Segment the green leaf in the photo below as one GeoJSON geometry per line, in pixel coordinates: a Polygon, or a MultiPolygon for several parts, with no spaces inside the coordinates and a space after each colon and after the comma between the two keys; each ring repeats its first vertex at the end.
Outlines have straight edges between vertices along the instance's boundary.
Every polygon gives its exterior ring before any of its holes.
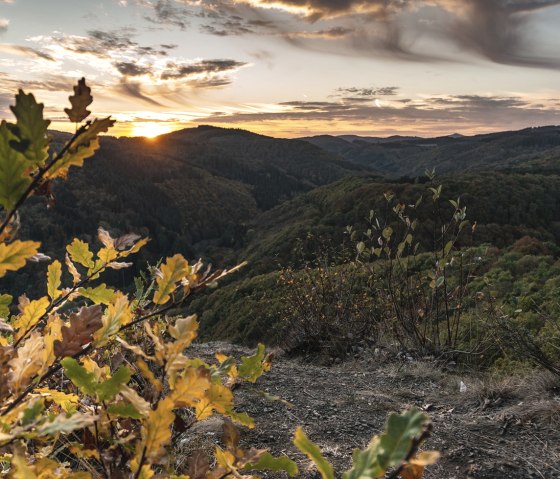
{"type": "Polygon", "coordinates": [[[25,94],[21,89],[15,97],[16,101],[15,106],[9,106],[17,120],[18,136],[20,140],[26,140],[28,146],[23,153],[27,160],[34,166],[41,164],[48,159],[48,151],[50,140],[47,133],[47,129],[51,120],[43,120],[43,113],[44,105],[41,103],[37,103],[33,94],[25,94]]]}
{"type": "Polygon", "coordinates": [[[124,366],[120,368],[113,374],[111,378],[106,381],[99,383],[94,374],[89,372],[73,358],[68,357],[60,361],[66,374],[73,384],[81,390],[84,394],[97,397],[100,402],[108,401],[115,397],[118,393],[122,385],[127,383],[131,377],[131,371],[128,367],[124,366]]]}
{"type": "Polygon", "coordinates": [[[75,238],[70,245],[67,246],[67,251],[70,255],[71,259],[76,263],[78,263],[85,267],[90,268],[94,266],[93,253],[89,249],[88,244],[76,238],[75,238]]]}
{"type": "Polygon", "coordinates": [[[7,211],[11,211],[32,181],[30,175],[25,172],[29,165],[25,156],[10,145],[16,138],[9,129],[6,122],[2,121],[0,125],[0,205],[4,207],[7,211]]]}
{"type": "Polygon", "coordinates": [[[389,226],[382,231],[382,236],[387,240],[389,240],[391,237],[393,233],[393,229],[389,226]]]}
{"type": "Polygon", "coordinates": [[[107,411],[111,416],[115,416],[119,417],[137,419],[141,419],[144,417],[131,403],[120,402],[109,406],[107,411]]]}
{"type": "Polygon", "coordinates": [[[123,366],[113,373],[111,378],[104,382],[99,384],[96,388],[96,391],[99,401],[108,401],[112,399],[117,395],[119,391],[121,386],[129,382],[132,374],[130,368],[123,366]]]}
{"type": "Polygon", "coordinates": [[[297,464],[286,456],[274,457],[268,452],[266,452],[259,457],[257,462],[244,466],[242,470],[246,471],[261,470],[265,470],[277,472],[278,471],[286,471],[291,478],[298,474],[298,469],[297,464]]]}
{"type": "Polygon", "coordinates": [[[115,290],[107,287],[106,284],[102,283],[96,287],[81,288],[77,291],[84,297],[91,300],[94,304],[102,304],[109,305],[113,300],[115,296],[115,290]]]}
{"type": "Polygon", "coordinates": [[[411,409],[402,414],[393,413],[389,416],[384,433],[380,436],[373,438],[369,446],[363,451],[356,449],[353,454],[353,467],[342,475],[343,479],[353,479],[376,478],[383,476],[388,469],[400,465],[409,453],[413,444],[413,440],[421,435],[429,420],[428,416],[415,409],[411,409]]]}
{"type": "Polygon", "coordinates": [[[44,399],[40,398],[35,401],[27,408],[23,412],[21,421],[24,426],[33,422],[38,419],[40,415],[41,415],[45,408],[44,399]]]}
{"type": "Polygon", "coordinates": [[[1,294],[0,297],[0,318],[6,318],[10,315],[9,307],[13,300],[12,296],[8,294],[1,294]]]}
{"type": "Polygon", "coordinates": [[[259,343],[255,354],[251,356],[242,356],[238,372],[239,373],[239,377],[253,383],[269,368],[265,362],[265,344],[259,343]]]}
{"type": "Polygon", "coordinates": [[[95,396],[96,388],[98,384],[95,375],[89,372],[74,359],[69,357],[66,357],[60,362],[64,369],[66,375],[72,382],[76,386],[85,394],[91,396],[95,396]]]}
{"type": "Polygon", "coordinates": [[[295,434],[294,441],[294,445],[311,459],[317,467],[323,479],[334,479],[334,474],[332,466],[322,455],[320,449],[311,441],[309,439],[300,427],[298,427],[295,434]]]}

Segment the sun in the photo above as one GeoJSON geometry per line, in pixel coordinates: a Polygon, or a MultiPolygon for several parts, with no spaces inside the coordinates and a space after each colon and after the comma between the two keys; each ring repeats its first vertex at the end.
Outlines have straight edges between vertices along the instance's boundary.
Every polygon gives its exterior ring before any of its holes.
{"type": "Polygon", "coordinates": [[[158,136],[163,134],[170,133],[174,129],[168,125],[164,123],[158,122],[137,122],[133,124],[131,131],[131,136],[139,136],[149,138],[154,138],[158,136]]]}

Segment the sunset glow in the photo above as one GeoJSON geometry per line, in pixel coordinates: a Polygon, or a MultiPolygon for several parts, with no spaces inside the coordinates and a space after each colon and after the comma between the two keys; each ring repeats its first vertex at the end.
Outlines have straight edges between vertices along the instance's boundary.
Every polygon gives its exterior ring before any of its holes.
{"type": "Polygon", "coordinates": [[[428,136],[458,132],[468,134],[560,123],[560,51],[560,0],[494,0],[486,2],[471,0],[421,0],[413,2],[369,0],[306,0],[114,0],[65,2],[61,0],[0,0],[0,117],[11,117],[8,105],[18,88],[34,92],[55,120],[52,126],[69,132],[75,127],[63,123],[62,110],[75,79],[85,76],[95,95],[95,116],[113,115],[119,122],[111,134],[149,137],[202,124],[249,129],[266,135],[294,137],[317,134],[357,134],[382,136],[398,134],[428,136]]]}

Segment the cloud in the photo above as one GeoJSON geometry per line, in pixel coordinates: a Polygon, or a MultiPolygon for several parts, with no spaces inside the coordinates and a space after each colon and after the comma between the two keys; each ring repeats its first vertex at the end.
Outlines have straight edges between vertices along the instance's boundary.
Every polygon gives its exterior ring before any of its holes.
{"type": "Polygon", "coordinates": [[[8,30],[9,24],[10,23],[9,19],[4,18],[0,18],[0,34],[4,33],[8,30]]]}
{"type": "Polygon", "coordinates": [[[409,130],[419,132],[462,130],[466,131],[515,129],[529,126],[555,124],[560,123],[560,113],[555,105],[545,100],[537,101],[519,96],[483,95],[451,95],[447,96],[437,96],[421,99],[400,99],[376,101],[371,96],[366,103],[363,97],[346,98],[336,101],[290,101],[232,113],[217,112],[209,117],[196,121],[200,123],[223,124],[250,127],[265,124],[269,126],[284,124],[312,125],[315,130],[329,131],[329,124],[332,131],[337,131],[331,125],[342,125],[342,128],[373,129],[409,130]]]}
{"type": "Polygon", "coordinates": [[[350,95],[355,95],[359,97],[367,97],[388,96],[392,96],[397,94],[400,88],[393,86],[389,86],[387,87],[383,87],[375,88],[377,87],[365,88],[350,87],[348,88],[337,88],[336,92],[341,96],[350,95]]]}
{"type": "Polygon", "coordinates": [[[182,7],[178,7],[174,1],[170,0],[158,0],[156,4],[153,7],[154,16],[146,15],[145,19],[155,24],[175,26],[184,31],[190,24],[190,19],[192,16],[188,9],[182,7]]]}
{"type": "Polygon", "coordinates": [[[462,48],[475,52],[496,63],[533,67],[551,68],[555,69],[560,68],[560,58],[549,58],[541,56],[532,51],[530,39],[532,32],[530,17],[525,13],[559,4],[560,2],[552,1],[508,1],[468,0],[465,4],[463,15],[456,17],[448,26],[446,35],[462,48]]]}
{"type": "Polygon", "coordinates": [[[560,59],[557,55],[541,53],[542,46],[535,40],[534,12],[560,5],[560,0],[234,0],[159,0],[153,5],[152,22],[185,28],[193,18],[206,19],[199,26],[202,32],[218,36],[245,35],[277,35],[296,46],[317,51],[364,56],[383,57],[408,61],[428,62],[457,61],[461,58],[453,48],[474,53],[495,63],[553,69],[560,68],[560,59]],[[304,27],[310,23],[321,26],[313,30],[304,27]],[[435,43],[446,44],[446,48],[433,47],[435,43]]]}
{"type": "Polygon", "coordinates": [[[118,62],[114,63],[115,68],[124,76],[130,77],[131,76],[139,76],[146,75],[152,72],[151,71],[150,67],[138,65],[137,63],[131,62],[121,61],[123,62],[118,62]]]}
{"type": "Polygon", "coordinates": [[[21,55],[31,57],[40,58],[52,62],[56,61],[52,56],[47,53],[41,51],[30,47],[12,44],[0,44],[0,52],[7,54],[14,55],[21,55]]]}
{"type": "Polygon", "coordinates": [[[142,85],[140,83],[130,82],[126,79],[123,79],[116,87],[117,91],[125,95],[144,102],[156,107],[160,107],[165,106],[153,98],[143,93],[142,89],[142,85]]]}
{"type": "Polygon", "coordinates": [[[235,71],[247,65],[247,63],[233,60],[217,59],[219,60],[202,60],[190,63],[168,63],[160,76],[162,80],[189,78],[195,76],[207,76],[215,74],[235,71]]]}

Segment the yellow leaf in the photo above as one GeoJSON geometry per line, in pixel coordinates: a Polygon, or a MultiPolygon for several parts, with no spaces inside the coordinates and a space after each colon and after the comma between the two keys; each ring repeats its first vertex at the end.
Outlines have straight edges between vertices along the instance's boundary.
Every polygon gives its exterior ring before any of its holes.
{"type": "Polygon", "coordinates": [[[150,465],[144,464],[139,474],[137,474],[138,468],[138,459],[131,459],[129,462],[130,467],[134,477],[138,479],[150,479],[154,476],[154,472],[150,465]]]}
{"type": "Polygon", "coordinates": [[[147,417],[152,410],[150,406],[150,403],[143,398],[133,389],[125,385],[121,385],[120,394],[124,399],[131,403],[138,412],[143,415],[147,417]]]}
{"type": "Polygon", "coordinates": [[[10,368],[9,379],[9,385],[11,390],[15,393],[19,392],[28,385],[31,380],[41,368],[43,364],[43,354],[45,346],[41,333],[34,332],[30,336],[17,350],[17,356],[9,361],[10,368]]]}
{"type": "Polygon", "coordinates": [[[18,454],[15,454],[12,459],[12,465],[14,466],[15,470],[12,476],[15,479],[37,479],[37,476],[29,466],[28,467],[27,461],[24,457],[18,454]]]}
{"type": "Polygon", "coordinates": [[[99,250],[98,254],[97,254],[102,263],[106,265],[113,261],[113,260],[117,258],[118,254],[118,252],[112,247],[104,247],[99,250]]]}
{"type": "Polygon", "coordinates": [[[62,332],[63,320],[57,315],[50,315],[44,330],[44,341],[45,345],[44,356],[44,368],[50,367],[54,362],[56,358],[54,350],[54,345],[55,341],[60,341],[62,338],[62,332]]]}
{"type": "Polygon", "coordinates": [[[182,354],[185,349],[189,346],[196,337],[199,326],[196,315],[192,315],[185,318],[181,318],[177,319],[174,325],[168,327],[168,331],[171,336],[177,340],[173,342],[165,344],[165,357],[167,361],[167,371],[171,384],[174,380],[173,374],[184,367],[185,358],[182,354]]]}
{"type": "Polygon", "coordinates": [[[151,411],[147,419],[143,424],[142,433],[143,440],[142,444],[145,451],[146,458],[150,463],[154,463],[158,461],[166,454],[165,447],[171,441],[171,426],[176,418],[173,412],[174,406],[173,398],[167,397],[158,402],[157,410],[151,411]]]}
{"type": "Polygon", "coordinates": [[[70,256],[73,261],[87,268],[92,268],[94,265],[93,257],[93,253],[89,249],[88,244],[76,238],[75,238],[70,245],[68,245],[66,249],[70,256]]]}
{"type": "Polygon", "coordinates": [[[46,296],[39,299],[31,301],[25,305],[21,314],[13,321],[13,325],[17,332],[15,336],[18,339],[35,326],[40,319],[45,315],[46,311],[49,306],[50,302],[46,296]]]}
{"type": "Polygon", "coordinates": [[[62,268],[61,264],[58,260],[54,260],[48,267],[47,276],[47,290],[48,294],[52,301],[56,300],[60,296],[61,292],[59,289],[61,285],[62,268]]]}
{"type": "Polygon", "coordinates": [[[75,405],[77,405],[79,401],[79,397],[74,394],[65,393],[60,391],[54,390],[47,388],[39,388],[34,390],[34,392],[51,401],[58,405],[66,412],[70,412],[75,410],[75,405]]]}
{"type": "Polygon", "coordinates": [[[64,178],[67,175],[69,167],[74,166],[82,167],[84,160],[94,155],[99,148],[99,140],[97,134],[105,132],[116,122],[109,117],[102,119],[95,119],[91,124],[86,131],[82,132],[73,143],[60,160],[56,162],[52,168],[44,175],[48,178],[55,178],[60,177],[64,178]]]}
{"type": "Polygon", "coordinates": [[[15,271],[25,266],[26,260],[37,254],[40,243],[32,241],[23,241],[17,240],[10,243],[0,243],[0,277],[3,277],[9,271],[15,271]]]}
{"type": "Polygon", "coordinates": [[[195,407],[205,396],[211,385],[211,381],[209,371],[203,367],[197,368],[189,368],[185,371],[183,376],[178,379],[175,384],[175,387],[171,396],[175,403],[175,407],[195,407]]]}
{"type": "Polygon", "coordinates": [[[100,367],[97,362],[90,357],[87,356],[82,359],[82,364],[86,371],[93,374],[98,382],[101,382],[107,380],[110,374],[110,370],[109,366],[100,367]]]}
{"type": "Polygon", "coordinates": [[[120,252],[120,256],[124,258],[132,254],[136,253],[150,241],[150,239],[148,238],[142,238],[133,245],[130,249],[123,251],[120,252]]]}
{"type": "Polygon", "coordinates": [[[73,283],[74,285],[80,282],[81,278],[80,274],[70,259],[69,255],[67,253],[65,256],[65,263],[69,271],[73,278],[73,283]]]}
{"type": "Polygon", "coordinates": [[[424,451],[419,453],[404,466],[400,476],[404,479],[422,479],[424,475],[424,470],[426,466],[435,464],[438,460],[440,456],[440,453],[436,451],[424,451]]]}
{"type": "Polygon", "coordinates": [[[135,364],[140,372],[144,378],[148,380],[156,390],[158,392],[162,392],[163,386],[160,380],[156,378],[152,371],[150,369],[147,363],[141,359],[138,359],[135,364]]]}
{"type": "Polygon", "coordinates": [[[132,320],[133,314],[127,296],[121,293],[117,293],[102,318],[103,326],[95,333],[94,338],[97,343],[97,346],[102,346],[106,344],[108,340],[118,332],[121,326],[128,324],[132,320]]]}
{"type": "Polygon", "coordinates": [[[181,279],[189,274],[190,268],[186,259],[181,254],[176,254],[175,256],[167,258],[166,262],[160,268],[162,274],[157,277],[156,281],[158,288],[154,295],[154,299],[153,300],[155,304],[164,304],[169,301],[171,293],[175,290],[176,285],[181,279]]]}
{"type": "Polygon", "coordinates": [[[202,399],[195,405],[195,412],[197,420],[202,420],[212,415],[214,410],[219,413],[223,414],[232,407],[233,397],[231,390],[221,384],[212,384],[202,399]]]}

